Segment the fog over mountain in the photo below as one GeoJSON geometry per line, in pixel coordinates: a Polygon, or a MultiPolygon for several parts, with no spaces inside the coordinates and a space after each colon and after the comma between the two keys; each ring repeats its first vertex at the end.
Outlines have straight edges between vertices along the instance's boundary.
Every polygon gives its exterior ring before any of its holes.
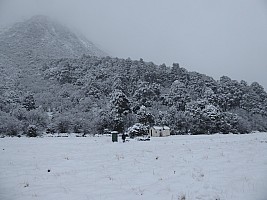
{"type": "Polygon", "coordinates": [[[65,58],[75,58],[82,56],[83,54],[102,57],[107,55],[106,53],[98,48],[90,41],[83,36],[74,33],[64,26],[46,16],[40,15],[36,15],[22,22],[16,23],[7,28],[0,33],[0,67],[1,72],[0,81],[0,85],[3,84],[9,87],[13,87],[18,77],[28,73],[34,75],[35,71],[33,70],[45,60],[65,58]]]}
{"type": "Polygon", "coordinates": [[[110,55],[116,57],[137,59],[142,58],[160,64],[165,63],[170,66],[175,61],[189,70],[201,72],[219,79],[223,74],[239,81],[243,79],[251,83],[255,80],[267,88],[267,80],[265,76],[267,68],[267,59],[266,55],[267,49],[267,5],[266,0],[239,0],[233,1],[229,0],[219,1],[205,0],[201,1],[189,0],[172,0],[162,1],[158,0],[134,1],[116,0],[112,1],[100,0],[72,0],[68,1],[62,0],[1,0],[0,5],[0,26],[27,19],[35,14],[44,14],[58,19],[65,23],[75,27],[89,39],[110,55]]]}
{"type": "Polygon", "coordinates": [[[30,54],[32,58],[39,59],[43,59],[62,58],[66,57],[71,58],[80,56],[84,54],[95,56],[104,56],[108,55],[96,47],[93,43],[89,41],[84,37],[79,37],[73,33],[68,29],[60,24],[55,22],[47,17],[41,15],[37,15],[26,21],[14,24],[11,28],[3,32],[0,36],[0,54],[7,56],[13,59],[27,59],[30,54]]]}

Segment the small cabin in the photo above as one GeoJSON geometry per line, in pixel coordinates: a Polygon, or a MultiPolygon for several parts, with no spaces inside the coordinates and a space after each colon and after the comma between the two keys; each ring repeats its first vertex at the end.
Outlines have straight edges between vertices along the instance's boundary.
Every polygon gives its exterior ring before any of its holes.
{"type": "Polygon", "coordinates": [[[150,126],[149,132],[149,136],[152,137],[163,137],[170,136],[170,128],[167,126],[152,126],[151,128],[150,126]]]}

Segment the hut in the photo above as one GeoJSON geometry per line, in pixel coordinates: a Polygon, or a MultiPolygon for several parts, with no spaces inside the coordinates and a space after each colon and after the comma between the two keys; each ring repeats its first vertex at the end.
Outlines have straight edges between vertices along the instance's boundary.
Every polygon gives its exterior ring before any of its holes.
{"type": "Polygon", "coordinates": [[[151,128],[150,126],[149,132],[149,136],[152,137],[163,137],[170,136],[170,128],[167,126],[152,126],[151,128]]]}

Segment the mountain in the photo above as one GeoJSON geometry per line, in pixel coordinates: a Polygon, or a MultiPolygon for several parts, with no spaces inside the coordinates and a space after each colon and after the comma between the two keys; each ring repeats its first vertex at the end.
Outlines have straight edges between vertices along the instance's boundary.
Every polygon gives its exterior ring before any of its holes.
{"type": "Polygon", "coordinates": [[[108,55],[98,48],[91,42],[84,37],[76,35],[67,28],[45,16],[35,16],[30,19],[26,21],[18,23],[14,25],[9,29],[0,34],[0,55],[10,58],[13,60],[26,61],[30,59],[37,59],[66,58],[64,57],[71,58],[78,57],[84,54],[88,55],[101,57],[108,55]]]}
{"type": "Polygon", "coordinates": [[[14,24],[13,26],[5,30],[0,33],[0,70],[1,74],[0,79],[0,91],[1,93],[1,88],[12,87],[16,84],[15,81],[19,77],[31,74],[36,77],[34,69],[38,68],[46,60],[65,58],[76,58],[84,55],[82,54],[100,57],[106,56],[107,54],[98,48],[91,42],[82,36],[78,36],[72,32],[66,27],[56,22],[45,16],[38,15],[33,17],[28,20],[14,24]]]}

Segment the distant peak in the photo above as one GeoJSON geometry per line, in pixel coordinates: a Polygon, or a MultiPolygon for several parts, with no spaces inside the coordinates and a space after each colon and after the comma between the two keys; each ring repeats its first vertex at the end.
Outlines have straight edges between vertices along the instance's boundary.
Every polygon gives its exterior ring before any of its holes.
{"type": "Polygon", "coordinates": [[[108,55],[98,48],[91,42],[82,36],[78,36],[67,27],[52,18],[42,15],[36,15],[25,21],[14,24],[9,30],[4,33],[0,35],[0,53],[2,48],[5,53],[9,47],[13,55],[15,51],[20,53],[25,52],[31,52],[34,48],[34,55],[31,57],[46,58],[62,58],[69,57],[71,58],[81,56],[84,54],[92,55],[101,57],[108,55]],[[1,41],[5,42],[1,45],[1,41]]]}
{"type": "Polygon", "coordinates": [[[47,16],[43,15],[36,15],[34,16],[29,19],[25,21],[25,23],[32,24],[40,24],[44,26],[60,26],[60,24],[56,22],[57,21],[47,16]]]}
{"type": "Polygon", "coordinates": [[[43,21],[41,22],[46,21],[51,21],[51,20],[48,16],[42,15],[36,15],[32,17],[27,21],[43,21]]]}

